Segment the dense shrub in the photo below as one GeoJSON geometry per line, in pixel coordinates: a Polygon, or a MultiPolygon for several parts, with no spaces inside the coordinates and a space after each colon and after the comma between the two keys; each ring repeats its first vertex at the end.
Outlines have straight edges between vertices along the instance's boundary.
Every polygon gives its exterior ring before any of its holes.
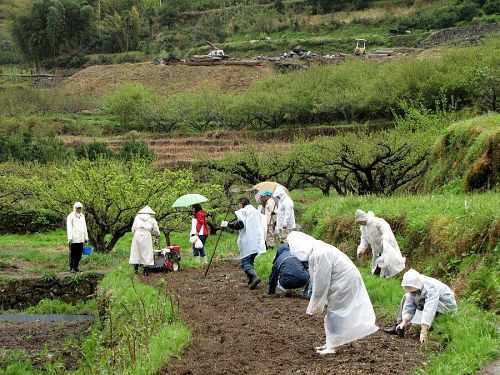
{"type": "Polygon", "coordinates": [[[43,232],[63,227],[63,222],[60,215],[51,210],[40,207],[36,209],[31,208],[10,210],[6,211],[0,211],[0,234],[19,234],[43,232]]]}
{"type": "Polygon", "coordinates": [[[115,155],[112,150],[108,146],[106,143],[97,141],[86,144],[78,146],[74,149],[75,156],[80,159],[87,159],[93,161],[95,161],[101,158],[110,158],[115,155]]]}
{"type": "Polygon", "coordinates": [[[420,190],[427,192],[445,189],[445,190],[472,191],[494,189],[500,182],[500,115],[492,113],[454,124],[447,129],[445,133],[435,144],[430,162],[430,168],[424,180],[417,185],[420,190]]]}
{"type": "Polygon", "coordinates": [[[0,133],[0,162],[10,161],[29,162],[36,162],[45,164],[57,161],[64,161],[72,158],[72,151],[65,147],[61,141],[48,137],[34,137],[31,131],[25,131],[20,134],[14,134],[8,135],[0,133]]]}
{"type": "Polygon", "coordinates": [[[155,153],[142,141],[129,140],[124,142],[120,151],[119,152],[119,156],[122,160],[129,161],[141,159],[150,161],[155,159],[155,153]]]}
{"type": "Polygon", "coordinates": [[[141,119],[144,113],[144,108],[152,101],[153,97],[152,91],[140,85],[130,84],[124,84],[116,89],[114,92],[107,95],[103,98],[103,108],[106,112],[115,116],[119,119],[122,125],[127,128],[129,125],[138,123],[141,119]]]}

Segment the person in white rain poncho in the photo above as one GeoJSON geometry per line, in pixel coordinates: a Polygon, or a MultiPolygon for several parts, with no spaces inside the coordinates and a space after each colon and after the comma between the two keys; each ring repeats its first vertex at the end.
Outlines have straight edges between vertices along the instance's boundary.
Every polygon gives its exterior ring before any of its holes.
{"type": "MultiPolygon", "coordinates": [[[[133,237],[129,261],[129,263],[134,265],[136,273],[140,264],[144,267],[154,265],[154,257],[152,235],[159,236],[160,232],[156,219],[154,218],[155,212],[148,206],[144,206],[136,216],[133,223],[132,228],[133,237]]],[[[144,272],[146,275],[146,271],[144,268],[144,272]]]]}
{"type": "Polygon", "coordinates": [[[69,258],[70,268],[70,273],[79,272],[79,263],[82,257],[84,242],[88,242],[89,239],[85,217],[82,213],[82,203],[76,202],[73,207],[73,211],[67,216],[67,235],[70,252],[69,258]]]}
{"type": "Polygon", "coordinates": [[[276,211],[277,209],[275,200],[272,196],[272,192],[268,190],[263,190],[259,196],[261,205],[259,205],[258,210],[261,214],[265,215],[266,219],[266,223],[267,229],[266,236],[265,240],[267,249],[274,248],[275,242],[274,238],[276,221],[276,211]]]}
{"type": "Polygon", "coordinates": [[[447,285],[436,279],[423,275],[413,269],[409,269],[403,276],[402,286],[406,292],[401,302],[396,326],[385,328],[384,331],[390,334],[395,334],[404,335],[404,330],[411,322],[421,325],[420,341],[422,344],[426,342],[428,337],[428,331],[437,312],[442,313],[450,313],[457,310],[457,306],[454,293],[447,285]]]}
{"type": "Polygon", "coordinates": [[[241,267],[247,276],[250,289],[254,290],[261,281],[254,269],[254,261],[256,256],[266,252],[265,237],[266,229],[266,221],[265,216],[252,206],[248,198],[244,197],[239,199],[239,210],[235,212],[237,219],[231,222],[221,221],[221,228],[228,228],[234,230],[239,230],[239,234],[237,242],[241,260],[241,267]]]}
{"type": "Polygon", "coordinates": [[[276,229],[280,238],[281,242],[287,243],[287,236],[292,230],[296,228],[295,218],[294,213],[294,204],[292,200],[286,193],[282,186],[277,186],[272,196],[278,198],[278,205],[276,223],[276,229]]]}
{"type": "Polygon", "coordinates": [[[310,315],[321,313],[327,305],[327,313],[324,319],[324,325],[326,337],[326,344],[316,348],[319,355],[335,353],[335,348],[376,332],[378,328],[375,324],[375,314],[368,294],[359,271],[350,259],[342,252],[333,246],[300,232],[293,232],[288,235],[288,241],[291,253],[301,261],[309,261],[309,271],[313,288],[310,300],[306,313],[310,315]]]}
{"type": "Polygon", "coordinates": [[[372,211],[367,213],[358,209],[355,213],[355,219],[356,223],[360,224],[361,236],[361,242],[357,249],[357,255],[358,257],[365,252],[370,245],[372,252],[372,273],[387,278],[393,277],[405,268],[405,262],[406,258],[402,256],[401,252],[390,226],[384,219],[376,217],[372,211]]]}

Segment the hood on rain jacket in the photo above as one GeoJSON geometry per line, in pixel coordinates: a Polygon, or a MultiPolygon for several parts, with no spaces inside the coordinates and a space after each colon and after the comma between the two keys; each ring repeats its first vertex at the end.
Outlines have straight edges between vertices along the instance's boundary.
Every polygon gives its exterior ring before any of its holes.
{"type": "Polygon", "coordinates": [[[278,203],[276,225],[276,229],[280,230],[284,228],[289,229],[295,229],[296,225],[294,213],[294,204],[292,200],[286,193],[282,186],[278,186],[274,191],[273,196],[279,199],[278,203]]]}
{"type": "Polygon", "coordinates": [[[375,314],[371,302],[360,273],[349,257],[338,249],[322,241],[317,240],[301,232],[292,232],[287,236],[291,252],[301,261],[308,261],[312,286],[312,293],[306,313],[310,315],[322,312],[327,305],[327,314],[324,319],[325,324],[326,342],[327,348],[334,348],[374,333],[379,329],[375,324],[375,314]]]}
{"type": "Polygon", "coordinates": [[[67,226],[67,232],[68,242],[73,243],[82,243],[89,240],[85,216],[76,212],[76,203],[73,209],[73,212],[68,215],[66,220],[67,226]]]}
{"type": "Polygon", "coordinates": [[[129,261],[130,264],[150,265],[154,265],[154,253],[153,248],[152,235],[159,236],[160,232],[156,219],[151,214],[143,213],[138,213],[135,218],[132,229],[133,236],[129,261]]]}
{"type": "Polygon", "coordinates": [[[419,294],[413,295],[409,293],[405,293],[405,301],[403,307],[402,315],[403,319],[412,320],[415,315],[417,309],[422,309],[422,316],[420,322],[415,323],[422,324],[431,325],[435,316],[436,312],[445,313],[450,313],[457,310],[457,305],[453,291],[445,284],[438,280],[421,274],[419,277],[422,286],[419,294]]]}
{"type": "Polygon", "coordinates": [[[360,225],[361,237],[361,241],[357,251],[362,253],[370,246],[372,250],[372,272],[373,274],[378,266],[381,270],[380,275],[389,278],[394,276],[400,272],[405,268],[405,257],[403,257],[400,250],[395,237],[389,224],[382,218],[375,217],[374,213],[370,211],[367,215],[366,225],[360,225]]]}
{"type": "Polygon", "coordinates": [[[247,205],[235,212],[237,219],[238,220],[228,223],[228,228],[235,230],[239,230],[239,234],[237,242],[240,254],[240,258],[244,258],[255,253],[266,253],[265,236],[267,230],[265,214],[264,216],[255,208],[251,205],[247,205]]]}

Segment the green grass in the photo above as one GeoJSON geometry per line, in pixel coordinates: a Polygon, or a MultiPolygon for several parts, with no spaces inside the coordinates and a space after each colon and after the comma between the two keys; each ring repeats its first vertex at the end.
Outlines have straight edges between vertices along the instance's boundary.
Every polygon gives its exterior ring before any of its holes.
{"type": "Polygon", "coordinates": [[[109,374],[115,373],[126,374],[154,374],[165,364],[166,359],[174,355],[178,355],[187,344],[190,338],[189,329],[179,321],[173,303],[165,293],[167,285],[160,285],[156,288],[138,282],[128,264],[124,263],[117,267],[104,278],[99,287],[97,302],[101,310],[105,312],[106,319],[101,327],[95,327],[82,346],[83,359],[80,368],[75,374],[86,374],[90,373],[109,374]]]}
{"type": "Polygon", "coordinates": [[[63,302],[61,300],[55,299],[50,300],[48,299],[44,299],[39,302],[36,306],[32,306],[23,311],[23,313],[32,314],[80,314],[97,315],[97,308],[95,298],[87,301],[79,301],[74,305],[63,302]]]}
{"type": "MultiPolygon", "coordinates": [[[[4,235],[0,237],[0,262],[10,267],[12,271],[19,275],[35,275],[55,273],[68,271],[69,250],[68,249],[66,233],[63,229],[51,232],[31,234],[27,235],[4,235]]],[[[130,234],[120,240],[113,252],[107,254],[94,252],[88,256],[83,256],[81,263],[81,269],[85,271],[93,271],[111,268],[128,257],[130,238],[130,234]]]]}

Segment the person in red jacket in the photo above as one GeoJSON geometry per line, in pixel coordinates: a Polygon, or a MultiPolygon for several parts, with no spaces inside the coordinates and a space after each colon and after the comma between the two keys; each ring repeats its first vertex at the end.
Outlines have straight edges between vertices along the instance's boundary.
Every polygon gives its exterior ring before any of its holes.
{"type": "Polygon", "coordinates": [[[208,226],[206,220],[206,214],[203,210],[200,204],[194,204],[193,209],[194,213],[193,214],[191,234],[191,239],[196,236],[198,237],[201,242],[203,246],[201,248],[197,245],[196,241],[191,241],[193,244],[193,254],[195,258],[198,262],[202,262],[206,263],[206,255],[204,247],[207,238],[209,234],[208,226]]]}

